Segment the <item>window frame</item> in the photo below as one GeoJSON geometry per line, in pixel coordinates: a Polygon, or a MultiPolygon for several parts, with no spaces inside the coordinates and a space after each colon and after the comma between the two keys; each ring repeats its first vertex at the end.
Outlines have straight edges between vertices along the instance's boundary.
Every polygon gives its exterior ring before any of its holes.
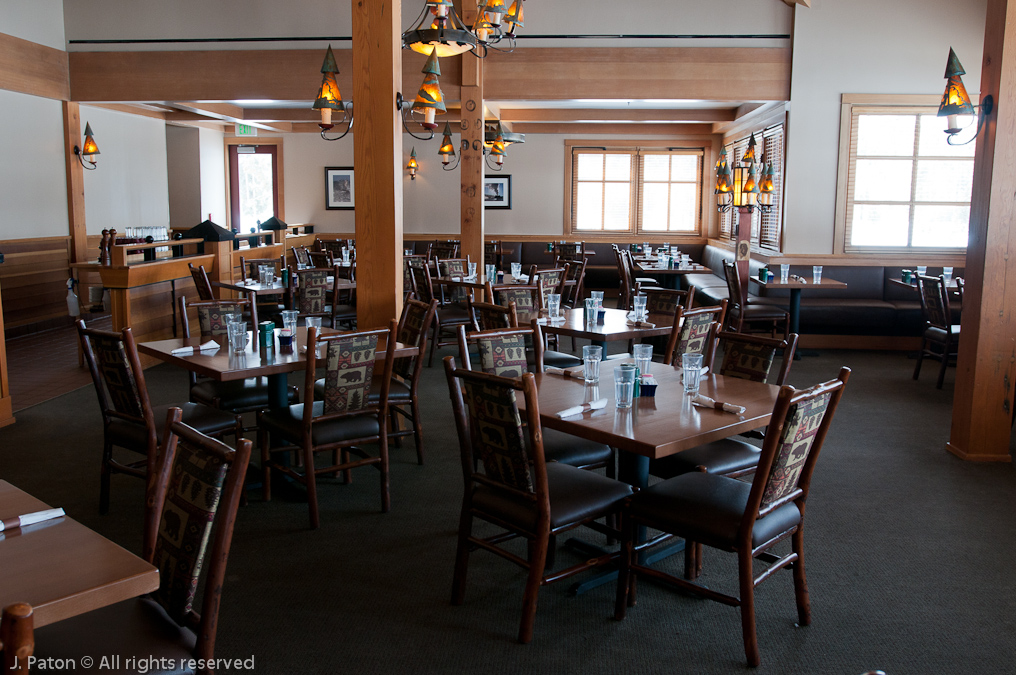
{"type": "MultiPolygon", "coordinates": [[[[845,94],[841,96],[840,129],[834,235],[834,253],[854,255],[919,254],[923,256],[946,256],[965,255],[967,247],[939,247],[915,246],[910,243],[913,236],[913,208],[921,203],[914,199],[915,182],[911,186],[911,200],[898,204],[910,206],[911,210],[907,244],[902,246],[857,246],[850,244],[851,225],[850,221],[853,211],[853,192],[856,162],[857,132],[857,118],[864,114],[905,115],[924,115],[936,112],[940,102],[939,97],[922,95],[867,95],[845,94]]],[[[914,175],[916,176],[918,155],[916,149],[919,138],[919,131],[915,131],[914,175]]],[[[973,157],[950,157],[957,160],[973,160],[973,157]]],[[[978,101],[972,96],[972,101],[976,106],[978,101]]]]}

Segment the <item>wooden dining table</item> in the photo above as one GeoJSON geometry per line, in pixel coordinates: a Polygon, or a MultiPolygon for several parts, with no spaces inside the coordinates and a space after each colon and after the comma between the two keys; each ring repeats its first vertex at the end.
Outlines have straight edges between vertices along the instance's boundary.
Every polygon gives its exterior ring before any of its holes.
{"type": "MultiPolygon", "coordinates": [[[[25,602],[33,607],[35,629],[40,627],[157,590],[161,582],[157,568],[68,516],[62,517],[21,528],[0,532],[0,572],[4,581],[0,586],[0,608],[16,602],[25,602]]],[[[48,509],[50,506],[5,481],[0,480],[0,520],[48,509]]]]}
{"type": "Polygon", "coordinates": [[[687,265],[678,265],[674,267],[659,267],[659,258],[635,257],[633,261],[637,272],[656,277],[661,275],[664,279],[664,285],[668,288],[677,288],[677,280],[688,275],[707,274],[712,274],[714,270],[697,263],[691,263],[687,265]]]}
{"type": "Polygon", "coordinates": [[[542,332],[578,338],[588,339],[594,344],[601,346],[606,356],[606,342],[615,341],[640,340],[647,337],[669,336],[673,328],[674,317],[669,315],[650,314],[646,320],[654,327],[640,327],[629,324],[628,311],[605,307],[603,322],[586,322],[584,308],[575,308],[562,311],[563,320],[555,321],[540,319],[542,332]]]}

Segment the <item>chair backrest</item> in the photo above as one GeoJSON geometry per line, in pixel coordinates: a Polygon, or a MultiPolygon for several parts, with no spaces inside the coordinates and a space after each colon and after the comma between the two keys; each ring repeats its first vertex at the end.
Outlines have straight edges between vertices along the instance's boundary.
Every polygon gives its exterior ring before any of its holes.
{"type": "Polygon", "coordinates": [[[294,246],[292,249],[294,259],[299,266],[308,267],[312,266],[310,251],[304,246],[294,246]]]}
{"type": "Polygon", "coordinates": [[[927,323],[931,326],[951,332],[951,312],[945,282],[942,277],[930,277],[918,275],[917,280],[922,310],[927,323]]]}
{"type": "Polygon", "coordinates": [[[511,302],[506,306],[477,301],[467,298],[467,305],[473,324],[474,330],[479,331],[513,328],[518,327],[518,322],[515,303],[511,302]]]}
{"type": "Polygon", "coordinates": [[[362,414],[377,414],[382,430],[386,423],[384,417],[387,409],[398,324],[393,318],[388,329],[383,329],[319,336],[317,328],[308,329],[308,353],[314,352],[319,344],[325,346],[324,387],[322,413],[314,415],[315,384],[317,367],[315,360],[308,360],[304,390],[304,411],[303,426],[305,435],[310,437],[313,421],[362,414]],[[387,347],[383,368],[380,397],[374,403],[369,399],[379,343],[383,338],[387,347]]]}
{"type": "Polygon", "coordinates": [[[146,426],[151,432],[151,441],[155,441],[154,420],[141,366],[132,332],[129,327],[118,333],[91,329],[87,329],[80,319],[77,323],[79,337],[85,360],[91,372],[105,423],[113,417],[117,417],[146,426]]]}
{"type": "MultiPolygon", "coordinates": [[[[438,275],[444,277],[458,277],[462,278],[466,276],[468,271],[468,260],[465,258],[456,258],[446,259],[438,258],[437,263],[438,275]]],[[[465,288],[456,286],[450,288],[447,292],[447,300],[453,302],[465,302],[470,292],[465,288]]],[[[442,297],[446,292],[442,286],[442,297]]]]}
{"type": "Polygon", "coordinates": [[[588,260],[583,256],[578,259],[570,259],[565,257],[559,256],[555,264],[559,267],[564,267],[568,270],[565,278],[567,282],[571,282],[571,285],[565,285],[562,292],[562,303],[576,308],[584,296],[584,277],[588,260]]]}
{"type": "Polygon", "coordinates": [[[435,299],[432,282],[429,272],[426,268],[418,268],[411,265],[409,270],[412,280],[412,287],[417,299],[423,302],[428,303],[435,299]]]}
{"type": "Polygon", "coordinates": [[[531,327],[481,331],[467,334],[464,326],[458,326],[458,339],[462,367],[471,371],[470,347],[474,346],[479,359],[479,370],[486,373],[503,377],[519,377],[530,370],[527,355],[527,346],[533,345],[534,353],[534,370],[541,373],[544,367],[543,358],[542,331],[534,321],[531,327]]]}
{"type": "MultiPolygon", "coordinates": [[[[732,377],[759,382],[766,382],[778,354],[782,350],[781,362],[777,377],[772,383],[781,386],[785,383],[792,363],[798,340],[798,334],[792,332],[787,339],[781,339],[743,334],[731,331],[718,331],[715,340],[710,340],[711,345],[707,349],[706,365],[711,365],[714,360],[715,351],[719,347],[723,349],[723,358],[717,372],[725,377],[732,377]]],[[[720,326],[718,322],[713,322],[712,327],[720,326]]]]}
{"type": "Polygon", "coordinates": [[[185,295],[178,299],[184,338],[191,337],[190,325],[188,311],[192,310],[197,311],[199,331],[202,336],[218,336],[227,334],[228,328],[225,317],[227,314],[242,313],[249,313],[249,329],[256,331],[258,322],[256,302],[246,299],[222,300],[188,302],[185,295]]]}
{"type": "Polygon", "coordinates": [[[536,278],[535,285],[537,285],[540,291],[540,307],[546,307],[547,301],[547,295],[551,293],[557,293],[563,296],[568,271],[570,266],[566,263],[563,267],[540,270],[536,271],[536,278]]]}
{"type": "Polygon", "coordinates": [[[613,245],[613,250],[618,271],[619,279],[619,293],[618,308],[623,309],[631,309],[631,298],[634,290],[631,285],[631,275],[628,269],[626,252],[616,245],[613,245]]]}
{"type": "Polygon", "coordinates": [[[742,287],[740,277],[735,263],[730,261],[722,261],[724,276],[728,291],[728,311],[727,315],[728,325],[731,330],[740,331],[743,323],[743,308],[746,297],[745,291],[742,287]]]}
{"type": "Polygon", "coordinates": [[[538,522],[549,521],[549,497],[536,387],[533,375],[525,372],[521,378],[507,378],[456,368],[454,357],[445,357],[445,366],[460,445],[462,467],[467,495],[472,495],[474,484],[480,483],[514,502],[521,502],[524,508],[538,510],[538,522]],[[527,424],[523,425],[516,394],[521,391],[525,398],[527,424]]]}
{"type": "Polygon", "coordinates": [[[334,280],[330,285],[327,278],[330,274],[334,274],[336,270],[325,268],[315,268],[296,271],[296,279],[298,279],[295,307],[301,315],[325,315],[327,307],[327,292],[334,289],[337,284],[334,280]]]}
{"type": "Polygon", "coordinates": [[[502,259],[502,245],[500,241],[491,241],[484,244],[484,265],[494,265],[500,267],[502,259]]]}
{"type": "Polygon", "coordinates": [[[330,269],[335,265],[335,258],[332,252],[327,250],[325,251],[314,251],[308,252],[309,263],[310,267],[330,269]]]}
{"type": "Polygon", "coordinates": [[[585,242],[560,242],[553,245],[553,250],[556,256],[560,258],[564,258],[568,260],[582,260],[585,256],[585,242]]]}
{"type": "Polygon", "coordinates": [[[30,657],[34,655],[34,615],[32,606],[26,603],[19,602],[4,607],[0,616],[0,650],[2,654],[3,672],[21,675],[28,675],[29,671],[28,665],[30,657]]]}
{"type": "Polygon", "coordinates": [[[243,273],[248,278],[259,279],[259,269],[261,265],[274,265],[276,274],[281,276],[281,272],[286,266],[284,254],[274,258],[246,258],[243,256],[240,257],[242,275],[243,273]]]}
{"type": "Polygon", "coordinates": [[[497,304],[504,306],[514,303],[516,308],[517,325],[526,326],[533,320],[538,318],[541,305],[539,298],[539,288],[535,285],[516,285],[507,287],[499,288],[495,293],[497,304]]]}
{"type": "Polygon", "coordinates": [[[427,256],[423,255],[411,255],[407,256],[403,255],[404,284],[404,290],[411,289],[419,293],[419,289],[415,287],[415,282],[413,279],[411,269],[418,269],[425,273],[427,269],[427,256]]]}
{"type": "Polygon", "coordinates": [[[956,290],[958,298],[961,304],[963,301],[963,294],[965,282],[963,277],[955,277],[956,285],[956,290]]]}
{"type": "Polygon", "coordinates": [[[756,519],[789,502],[796,501],[803,519],[812,472],[851,371],[844,366],[836,379],[800,391],[786,385],[781,388],[770,422],[749,496],[748,504],[739,532],[739,539],[743,542],[750,541],[752,528],[756,519]]]}
{"type": "Polygon", "coordinates": [[[695,290],[693,287],[686,291],[682,290],[658,289],[648,289],[642,290],[638,283],[636,289],[636,294],[645,295],[647,299],[646,308],[649,314],[665,315],[673,317],[680,307],[691,309],[695,290]]]}
{"type": "Polygon", "coordinates": [[[204,300],[211,300],[215,299],[209,279],[203,266],[195,267],[192,263],[188,263],[188,265],[199,299],[204,300]]]}
{"type": "Polygon", "coordinates": [[[412,380],[418,377],[421,369],[427,343],[427,332],[433,322],[437,304],[436,300],[426,303],[409,297],[404,303],[402,313],[398,324],[397,337],[398,341],[410,347],[418,347],[418,353],[410,357],[403,357],[395,359],[393,366],[393,372],[406,380],[412,380]]]}
{"type": "Polygon", "coordinates": [[[721,300],[720,304],[716,306],[702,307],[690,310],[683,310],[676,316],[674,325],[664,353],[664,364],[672,364],[685,353],[700,354],[705,355],[710,345],[709,334],[711,325],[715,322],[721,325],[727,309],[727,300],[721,300]]]}
{"type": "Polygon", "coordinates": [[[197,637],[195,657],[207,659],[213,656],[221,594],[236,515],[243,491],[243,486],[251,451],[251,441],[240,439],[235,450],[182,423],[182,409],[170,408],[161,447],[159,468],[150,476],[145,526],[144,558],[160,570],[160,588],[151,595],[175,621],[194,630],[197,637]],[[196,594],[204,574],[203,597],[199,600],[196,594]]]}
{"type": "Polygon", "coordinates": [[[453,259],[459,257],[460,245],[458,242],[450,241],[436,241],[431,246],[429,253],[433,258],[440,259],[453,259]]]}

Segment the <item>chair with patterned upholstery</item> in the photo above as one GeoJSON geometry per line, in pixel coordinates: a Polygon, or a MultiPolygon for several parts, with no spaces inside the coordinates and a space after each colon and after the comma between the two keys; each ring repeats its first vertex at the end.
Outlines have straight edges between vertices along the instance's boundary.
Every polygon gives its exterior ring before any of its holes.
{"type": "Polygon", "coordinates": [[[271,471],[279,471],[306,486],[311,528],[316,530],[320,521],[317,493],[318,476],[343,473],[346,482],[350,482],[350,470],[369,465],[379,470],[382,512],[390,511],[389,465],[387,435],[388,398],[392,380],[397,324],[393,319],[388,329],[318,336],[317,327],[308,328],[307,351],[312,354],[321,344],[325,362],[324,392],[319,401],[315,389],[317,367],[315,359],[308,360],[303,391],[303,403],[280,409],[272,409],[261,416],[259,438],[262,461],[264,494],[266,501],[271,499],[271,471]],[[302,459],[303,471],[296,470],[294,462],[277,461],[272,455],[295,453],[302,459]],[[371,400],[370,392],[376,367],[381,369],[381,386],[377,399],[371,400]],[[316,453],[333,451],[333,462],[327,467],[315,466],[316,453]],[[381,339],[387,346],[385,357],[380,364],[374,363],[381,339]],[[363,448],[365,444],[378,445],[377,454],[363,448]],[[336,461],[335,451],[341,454],[341,461],[336,461]]]}
{"type": "Polygon", "coordinates": [[[203,266],[194,267],[193,263],[188,263],[188,265],[195,287],[199,299],[204,300],[214,300],[215,298],[212,289],[211,283],[203,266]]]}
{"type": "MultiPolygon", "coordinates": [[[[454,259],[437,259],[436,264],[439,277],[464,279],[468,272],[468,258],[456,258],[454,259]]],[[[447,289],[441,284],[438,295],[441,306],[452,304],[464,305],[469,294],[468,290],[460,286],[453,286],[447,289]]]]}
{"type": "Polygon", "coordinates": [[[313,266],[309,249],[305,246],[291,246],[294,260],[299,268],[308,268],[313,266]]]}
{"type": "MultiPolygon", "coordinates": [[[[694,286],[688,290],[675,290],[652,287],[642,290],[641,284],[635,284],[635,295],[646,295],[646,308],[652,322],[661,325],[664,317],[668,317],[672,327],[672,333],[680,330],[680,324],[685,308],[691,309],[695,291],[694,286]]],[[[662,360],[665,356],[670,336],[656,336],[642,339],[643,343],[652,344],[654,348],[654,356],[662,360]]],[[[629,352],[633,349],[629,341],[629,352]]]]}
{"type": "Polygon", "coordinates": [[[332,252],[327,250],[322,251],[312,251],[308,252],[309,268],[330,269],[335,266],[335,258],[332,252]]]}
{"type": "Polygon", "coordinates": [[[243,256],[240,257],[241,274],[247,278],[258,279],[261,265],[270,265],[274,266],[276,278],[280,278],[282,271],[286,266],[284,254],[278,257],[272,258],[247,258],[243,256]]]}
{"type": "Polygon", "coordinates": [[[913,379],[918,380],[924,358],[928,357],[941,361],[936,387],[940,390],[943,386],[945,373],[951,359],[957,357],[960,329],[960,325],[951,323],[951,309],[945,282],[943,277],[930,277],[918,275],[917,280],[922,310],[927,325],[922,336],[922,345],[917,358],[913,379]],[[932,347],[937,346],[937,350],[932,347]]]}
{"type": "MultiPolygon", "coordinates": [[[[255,430],[256,426],[242,426],[244,413],[264,411],[269,407],[269,390],[267,377],[253,377],[242,380],[224,381],[200,377],[193,370],[188,370],[190,385],[190,400],[221,410],[233,413],[244,431],[255,430]]],[[[197,312],[199,332],[202,337],[225,337],[227,333],[226,314],[241,313],[250,330],[256,332],[258,323],[257,305],[248,299],[188,302],[184,295],[179,300],[179,312],[182,317],[183,338],[192,337],[189,313],[197,312]]],[[[288,393],[290,403],[298,402],[298,389],[289,386],[288,393]]]]}
{"type": "Polygon", "coordinates": [[[635,606],[636,579],[641,576],[664,580],[673,586],[741,609],[742,634],[748,666],[760,665],[754,606],[755,586],[781,568],[792,568],[799,626],[810,624],[810,604],[803,557],[803,523],[812,474],[851,369],[841,368],[838,378],[801,391],[785,385],[780,391],[770,421],[772,432],[766,436],[753,482],[702,472],[687,473],[658,483],[634,495],[625,506],[622,563],[618,580],[615,617],[623,620],[627,607],[635,606]],[[699,553],[692,556],[693,564],[685,569],[685,580],[643,563],[651,546],[667,539],[664,535],[642,543],[635,542],[638,531],[646,528],[685,538],[686,545],[698,550],[702,544],[737,554],[739,593],[733,597],[695,583],[699,553]],[[790,537],[792,551],[780,557],[769,549],[790,537]],[[757,578],[753,574],[753,561],[757,559],[769,566],[757,578]]]}
{"type": "Polygon", "coordinates": [[[29,658],[35,654],[34,628],[34,611],[31,605],[19,601],[3,607],[0,617],[0,661],[3,665],[3,672],[19,675],[29,675],[29,658]]]}
{"type": "Polygon", "coordinates": [[[519,327],[516,306],[512,301],[506,306],[483,302],[475,302],[468,298],[467,305],[473,320],[472,324],[473,330],[479,331],[514,328],[519,327]]]}
{"type": "Polygon", "coordinates": [[[540,307],[543,308],[547,306],[547,295],[553,293],[560,294],[564,299],[568,271],[570,267],[567,263],[558,268],[538,270],[536,272],[536,279],[531,282],[538,287],[540,292],[540,307]]]}
{"type": "Polygon", "coordinates": [[[743,332],[750,329],[759,324],[766,326],[773,337],[777,335],[777,328],[782,322],[784,338],[790,333],[790,318],[788,310],[779,306],[757,303],[747,296],[746,290],[742,288],[741,280],[734,262],[724,260],[723,265],[728,291],[728,309],[726,317],[726,329],[738,332],[743,332]]]}
{"type": "Polygon", "coordinates": [[[583,525],[612,537],[617,532],[596,521],[613,515],[633,490],[625,483],[545,458],[536,386],[533,374],[525,373],[518,378],[505,378],[455,367],[454,357],[445,357],[445,367],[458,434],[465,491],[461,511],[451,604],[459,605],[464,602],[470,553],[476,549],[488,550],[528,570],[518,642],[529,643],[533,637],[539,589],[544,584],[569,577],[617,558],[617,553],[588,559],[568,568],[548,572],[548,561],[555,547],[556,536],[583,525]],[[525,558],[499,545],[518,536],[528,541],[525,558]],[[493,536],[481,537],[473,532],[473,520],[480,520],[501,530],[493,536]],[[517,395],[521,392],[525,402],[525,418],[519,412],[517,395]]]}
{"type": "Polygon", "coordinates": [[[727,306],[726,300],[722,300],[718,306],[701,307],[690,310],[682,310],[676,318],[674,328],[671,333],[664,352],[663,362],[668,365],[680,362],[680,358],[684,353],[701,354],[705,355],[709,346],[708,338],[711,324],[715,323],[722,325],[727,306]]]}
{"type": "MultiPolygon", "coordinates": [[[[339,312],[340,306],[333,302],[329,302],[329,294],[334,301],[338,293],[339,278],[337,274],[337,268],[314,268],[302,270],[294,270],[290,277],[290,286],[294,298],[293,309],[298,310],[300,318],[313,317],[321,317],[324,322],[326,318],[330,326],[335,327],[340,320],[349,319],[348,310],[344,309],[346,313],[340,316],[339,312]],[[329,275],[333,277],[332,282],[328,280],[329,275]]],[[[352,317],[355,318],[355,310],[352,317]]]]}
{"type": "Polygon", "coordinates": [[[434,290],[432,278],[426,271],[415,268],[410,268],[417,298],[426,303],[437,299],[439,303],[432,322],[433,332],[430,342],[430,353],[428,363],[428,367],[432,366],[435,351],[439,347],[451,346],[457,344],[455,337],[458,326],[472,325],[472,318],[467,307],[463,305],[451,304],[442,306],[434,290]]]}
{"type": "MultiPolygon", "coordinates": [[[[169,405],[152,408],[132,331],[129,327],[117,332],[88,329],[80,319],[77,326],[83,353],[92,376],[102,414],[104,443],[101,464],[100,513],[105,514],[109,510],[111,474],[122,473],[147,480],[155,469],[159,442],[169,405]],[[141,456],[134,461],[123,462],[113,457],[113,447],[123,448],[141,456]]],[[[184,422],[206,434],[214,436],[233,435],[238,439],[242,434],[242,425],[233,414],[199,403],[190,402],[179,406],[183,411],[184,422]]]]}
{"type": "Polygon", "coordinates": [[[413,268],[419,270],[421,274],[426,273],[427,267],[427,255],[403,255],[403,270],[404,274],[403,285],[404,294],[413,293],[418,300],[429,302],[429,300],[423,300],[417,287],[412,272],[413,268]]]}
{"type": "MultiPolygon", "coordinates": [[[[460,327],[458,337],[460,357],[463,369],[472,370],[472,355],[477,355],[479,370],[485,373],[502,377],[518,377],[527,372],[543,373],[544,367],[540,325],[534,322],[529,327],[509,329],[489,330],[467,334],[464,327],[460,327]],[[529,344],[536,345],[535,350],[529,350],[529,344]]],[[[616,474],[614,452],[609,446],[551,429],[543,429],[544,448],[547,461],[555,461],[586,469],[606,468],[607,475],[613,478],[616,474]]]]}
{"type": "Polygon", "coordinates": [[[181,422],[182,410],[174,407],[159,423],[165,428],[158,467],[149,488],[145,517],[142,558],[159,569],[161,581],[159,589],[152,594],[114,604],[36,629],[36,657],[79,663],[84,655],[117,654],[126,662],[150,664],[147,673],[166,674],[213,673],[213,668],[197,668],[196,660],[213,660],[227,564],[236,517],[251,451],[251,441],[239,440],[235,450],[181,422]]]}
{"type": "MultiPolygon", "coordinates": [[[[539,285],[514,285],[498,287],[493,293],[497,303],[503,306],[515,305],[517,325],[523,327],[529,326],[536,319],[540,317],[542,306],[539,294],[539,285]]],[[[582,364],[581,358],[574,355],[559,351],[547,349],[546,345],[542,345],[544,363],[549,366],[564,368],[576,367],[582,364]]]]}
{"type": "MultiPolygon", "coordinates": [[[[780,365],[776,378],[770,383],[779,386],[785,385],[792,364],[798,340],[797,333],[791,333],[788,339],[770,338],[722,330],[713,337],[713,332],[719,324],[714,322],[707,342],[705,363],[721,376],[765,382],[769,379],[773,364],[779,359],[780,365]],[[716,369],[714,362],[717,348],[722,350],[722,361],[716,369]]],[[[650,474],[666,478],[694,471],[703,471],[734,477],[742,476],[755,471],[761,453],[757,446],[735,437],[728,437],[662,458],[650,460],[650,474]]],[[[764,438],[763,433],[749,432],[742,435],[749,438],[764,438]]]]}

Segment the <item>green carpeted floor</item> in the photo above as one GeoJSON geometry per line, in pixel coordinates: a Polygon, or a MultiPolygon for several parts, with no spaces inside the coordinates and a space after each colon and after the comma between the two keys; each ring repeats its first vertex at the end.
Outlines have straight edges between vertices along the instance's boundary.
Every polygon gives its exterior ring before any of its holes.
{"type": "MultiPolygon", "coordinates": [[[[745,671],[738,611],[641,583],[639,602],[622,623],[612,620],[613,584],[573,598],[561,584],[542,589],[534,644],[515,644],[525,573],[504,560],[482,552],[473,555],[465,606],[450,607],[449,598],[461,482],[457,444],[442,368],[425,369],[424,396],[427,464],[418,467],[411,443],[392,452],[392,513],[381,515],[376,472],[363,468],[349,486],[332,484],[321,487],[322,528],[309,532],[305,504],[280,498],[265,504],[256,491],[240,513],[223,597],[217,657],[255,657],[257,673],[676,673],[733,673],[745,671]]],[[[855,369],[814,476],[806,529],[807,567],[813,614],[813,626],[798,629],[790,574],[784,571],[760,587],[756,595],[763,673],[854,675],[880,667],[891,675],[1011,672],[1016,640],[1013,562],[1016,558],[1016,476],[1011,466],[963,463],[945,452],[951,413],[952,372],[943,391],[936,391],[931,371],[918,383],[910,378],[913,363],[900,353],[830,352],[794,363],[789,382],[800,387],[833,377],[842,364],[855,369]]],[[[143,501],[141,482],[122,476],[114,478],[111,514],[97,516],[101,424],[94,393],[90,386],[19,413],[17,424],[0,431],[0,477],[43,499],[132,550],[139,551],[143,501]]],[[[154,405],[185,398],[186,375],[162,365],[147,372],[154,405]]],[[[703,581],[715,587],[735,591],[733,556],[706,549],[703,581]]]]}

